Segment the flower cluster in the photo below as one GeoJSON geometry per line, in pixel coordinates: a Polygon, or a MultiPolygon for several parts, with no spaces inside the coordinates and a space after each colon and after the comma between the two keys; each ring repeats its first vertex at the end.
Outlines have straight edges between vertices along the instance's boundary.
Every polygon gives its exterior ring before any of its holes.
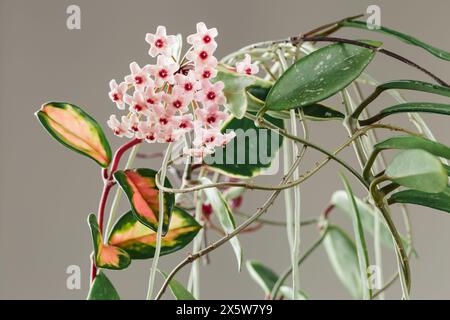
{"type": "MultiPolygon", "coordinates": [[[[217,45],[215,39],[218,33],[215,28],[208,29],[204,23],[200,22],[197,26],[197,32],[187,37],[187,42],[192,46],[182,59],[177,58],[177,49],[180,45],[176,36],[166,34],[166,28],[162,26],[158,27],[155,34],[147,33],[145,40],[150,44],[149,55],[156,58],[156,64],[141,66],[135,62],[130,63],[130,74],[125,77],[124,82],[119,84],[111,79],[109,97],[121,111],[128,106],[129,114],[118,119],[115,114],[111,116],[107,124],[117,136],[130,138],[134,137],[139,138],[151,143],[156,142],[172,142],[177,140],[187,133],[194,131],[194,137],[191,148],[185,147],[184,152],[194,157],[202,158],[206,155],[213,153],[215,147],[224,145],[234,138],[234,133],[223,134],[220,130],[220,124],[229,116],[220,109],[226,101],[223,90],[225,85],[219,81],[215,82],[211,81],[216,75],[216,67],[218,62],[214,55],[217,45]],[[134,90],[129,95],[129,90],[134,90]]],[[[235,66],[241,72],[250,74],[256,72],[249,60],[244,60],[241,66],[235,66]]]]}

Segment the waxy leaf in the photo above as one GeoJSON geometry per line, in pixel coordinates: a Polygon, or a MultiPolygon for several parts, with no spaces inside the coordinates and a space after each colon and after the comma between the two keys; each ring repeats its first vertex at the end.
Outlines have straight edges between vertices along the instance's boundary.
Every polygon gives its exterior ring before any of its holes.
{"type": "Polygon", "coordinates": [[[416,190],[431,193],[438,193],[444,191],[447,185],[448,179],[446,171],[439,159],[428,152],[418,149],[414,149],[401,152],[397,154],[387,167],[384,174],[391,180],[402,186],[416,190]]]}
{"type": "MultiPolygon", "coordinates": [[[[114,177],[127,196],[133,212],[139,221],[153,230],[157,232],[159,217],[159,191],[156,186],[155,177],[157,173],[155,170],[144,168],[133,169],[122,171],[118,171],[114,173],[114,177]]],[[[174,194],[165,192],[164,195],[164,216],[162,233],[163,237],[167,233],[172,213],[173,207],[175,201],[174,194]]],[[[170,182],[166,177],[164,186],[170,188],[172,187],[170,182]]]]}
{"type": "Polygon", "coordinates": [[[213,81],[222,81],[225,86],[223,91],[227,101],[226,101],[225,105],[229,111],[233,114],[233,116],[239,119],[243,118],[247,109],[247,100],[246,91],[248,87],[255,85],[262,87],[271,87],[272,83],[255,76],[251,75],[242,74],[228,68],[225,66],[221,65],[217,67],[217,75],[213,81]]]}
{"type": "Polygon", "coordinates": [[[362,298],[362,286],[363,284],[361,280],[357,253],[355,244],[351,238],[340,228],[334,225],[329,225],[327,233],[324,240],[324,246],[331,264],[338,278],[351,294],[353,298],[358,299],[362,298]]]}
{"type": "Polygon", "coordinates": [[[96,276],[93,282],[88,295],[87,300],[121,300],[117,292],[112,284],[105,274],[100,270],[96,276]]]}
{"type": "Polygon", "coordinates": [[[367,119],[363,120],[359,120],[359,124],[363,126],[372,124],[386,117],[394,114],[415,112],[419,113],[421,112],[439,114],[446,115],[450,115],[450,105],[448,104],[435,103],[425,102],[418,102],[414,103],[405,103],[396,105],[386,108],[382,110],[377,114],[367,119]]]}
{"type": "Polygon", "coordinates": [[[88,218],[88,222],[91,229],[92,236],[93,240],[95,265],[99,268],[103,268],[107,269],[118,270],[128,267],[131,262],[130,257],[127,252],[116,246],[108,245],[103,244],[103,239],[97,221],[95,214],[90,214],[88,218]]]}
{"type": "MultiPolygon", "coordinates": [[[[225,232],[229,234],[235,230],[236,224],[230,208],[220,192],[217,188],[207,188],[202,190],[203,191],[208,201],[211,205],[214,213],[217,217],[221,226],[225,232]]],[[[238,270],[241,271],[242,257],[242,251],[240,243],[236,235],[229,240],[237,259],[238,265],[238,270]]],[[[203,176],[200,180],[203,185],[207,185],[213,183],[207,178],[203,176]]]]}
{"type": "MultiPolygon", "coordinates": [[[[255,176],[261,174],[272,166],[272,161],[276,156],[278,151],[282,144],[283,139],[280,135],[273,131],[268,129],[256,127],[253,121],[246,118],[240,119],[232,118],[223,125],[222,132],[235,132],[237,136],[223,148],[217,148],[214,154],[205,158],[205,163],[211,168],[229,176],[246,178],[255,176]]],[[[283,129],[283,121],[269,116],[265,116],[265,120],[283,129]]]]}
{"type": "Polygon", "coordinates": [[[395,37],[404,42],[411,45],[419,47],[427,51],[433,55],[441,59],[445,60],[450,61],[450,53],[441,49],[437,48],[425,43],[418,39],[398,31],[388,28],[381,26],[378,28],[369,29],[367,21],[351,21],[347,20],[347,21],[340,22],[340,25],[344,27],[349,27],[358,28],[390,35],[395,37]]]}
{"type": "MultiPolygon", "coordinates": [[[[301,107],[322,101],[343,89],[358,77],[374,57],[375,51],[370,49],[348,44],[332,44],[315,51],[299,60],[286,70],[286,72],[275,82],[266,99],[266,106],[267,110],[283,110],[301,107]]],[[[380,43],[371,42],[372,45],[379,46],[380,43]]]]}
{"type": "Polygon", "coordinates": [[[105,134],[99,124],[90,116],[81,109],[75,105],[63,102],[50,102],[43,105],[40,110],[36,112],[36,115],[43,126],[55,139],[65,146],[96,161],[101,167],[108,167],[111,160],[111,150],[105,134]]]}
{"type": "Polygon", "coordinates": [[[254,261],[248,260],[246,264],[247,269],[250,275],[255,281],[263,290],[266,295],[270,294],[279,277],[275,272],[260,262],[258,261],[254,261]]]}
{"type": "MultiPolygon", "coordinates": [[[[137,220],[136,216],[130,210],[120,218],[114,226],[109,237],[108,243],[122,249],[127,252],[132,259],[146,259],[154,257],[156,245],[156,232],[146,226],[137,220]]],[[[172,217],[168,231],[161,241],[161,256],[180,250],[193,240],[195,236],[201,228],[197,221],[187,212],[177,207],[174,207],[172,217]]]]}
{"type": "Polygon", "coordinates": [[[423,206],[443,211],[450,213],[450,189],[448,186],[445,191],[440,193],[428,193],[416,190],[405,190],[392,194],[388,201],[389,204],[398,203],[403,203],[414,204],[423,206]]]}
{"type": "Polygon", "coordinates": [[[394,80],[396,81],[391,81],[378,85],[376,89],[377,95],[386,90],[392,90],[390,89],[399,90],[411,90],[418,91],[435,94],[443,96],[450,97],[450,88],[422,81],[414,80],[394,80]]]}
{"type": "MultiPolygon", "coordinates": [[[[281,286],[279,290],[285,300],[294,300],[294,293],[293,288],[286,286],[281,286]]],[[[298,290],[297,297],[298,300],[307,300],[309,299],[308,295],[304,292],[300,290],[298,290]]]]}
{"type": "MultiPolygon", "coordinates": [[[[360,214],[361,221],[363,228],[367,231],[373,236],[375,232],[375,215],[377,214],[374,209],[360,199],[356,197],[354,197],[358,210],[360,214]]],[[[339,191],[334,192],[331,198],[331,203],[337,208],[343,212],[349,217],[351,218],[353,213],[352,208],[352,204],[346,192],[342,190],[337,190],[339,191]]],[[[380,242],[385,246],[389,248],[394,250],[395,248],[390,232],[382,220],[381,213],[378,213],[380,216],[380,242]]],[[[402,241],[405,247],[408,247],[406,240],[405,241],[402,237],[402,241]]]]}
{"type": "MultiPolygon", "coordinates": [[[[196,300],[194,296],[179,282],[176,279],[172,278],[169,283],[169,288],[176,299],[177,300],[196,300]]],[[[166,280],[168,276],[166,273],[160,271],[160,272],[166,280]]]]}

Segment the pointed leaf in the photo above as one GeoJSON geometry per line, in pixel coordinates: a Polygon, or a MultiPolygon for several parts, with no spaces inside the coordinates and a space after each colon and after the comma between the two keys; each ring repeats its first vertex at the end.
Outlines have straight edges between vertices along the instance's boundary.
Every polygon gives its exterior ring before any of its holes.
{"type": "MultiPolygon", "coordinates": [[[[159,217],[159,192],[155,182],[156,171],[151,169],[143,168],[138,169],[133,169],[122,171],[118,171],[114,173],[114,177],[127,196],[133,212],[139,221],[153,230],[157,232],[159,217]]],[[[165,192],[164,195],[164,203],[165,207],[164,211],[163,230],[163,236],[167,233],[172,213],[173,207],[175,201],[174,194],[165,192]]],[[[171,188],[171,183],[166,177],[164,186],[171,188]]]]}
{"type": "Polygon", "coordinates": [[[398,31],[388,28],[384,27],[369,29],[366,21],[351,21],[347,20],[347,21],[340,22],[340,25],[344,27],[350,27],[362,29],[390,35],[395,37],[404,42],[411,45],[419,47],[427,51],[433,55],[441,59],[445,60],[450,61],[450,53],[441,49],[432,46],[416,38],[398,31]]]}
{"type": "Polygon", "coordinates": [[[88,295],[87,300],[121,300],[117,292],[112,284],[105,274],[100,270],[96,276],[93,282],[88,295]]]}
{"type": "MultiPolygon", "coordinates": [[[[179,282],[176,279],[172,278],[169,283],[169,287],[176,300],[196,300],[194,296],[179,282]]],[[[160,272],[166,280],[168,276],[168,275],[160,270],[160,272]]]]}
{"type": "Polygon", "coordinates": [[[257,85],[263,87],[270,87],[272,83],[255,76],[238,73],[223,65],[219,65],[217,68],[217,74],[213,81],[222,81],[225,86],[223,91],[227,101],[226,101],[225,105],[230,112],[238,119],[242,119],[247,109],[247,103],[246,88],[253,85],[257,85]]]}
{"type": "MultiPolygon", "coordinates": [[[[367,66],[373,58],[375,54],[374,50],[369,49],[348,44],[332,44],[315,51],[295,63],[275,82],[266,99],[266,106],[267,110],[283,110],[301,107],[322,101],[340,91],[356,79],[367,66]]],[[[380,43],[374,43],[374,45],[380,45],[380,43]]]]}
{"type": "MultiPolygon", "coordinates": [[[[154,257],[156,242],[156,232],[139,222],[133,212],[129,211],[120,218],[114,226],[109,237],[108,243],[118,247],[126,251],[132,259],[146,259],[154,257]]],[[[194,239],[195,236],[201,228],[197,221],[187,212],[175,206],[173,212],[168,232],[162,239],[160,256],[170,254],[183,248],[194,239]]]]}
{"type": "MultiPolygon", "coordinates": [[[[271,167],[273,158],[275,158],[283,140],[282,136],[268,129],[256,127],[253,121],[246,118],[240,119],[232,118],[223,125],[222,132],[236,132],[236,137],[222,148],[217,148],[214,154],[206,157],[204,161],[211,168],[229,176],[246,178],[255,176],[261,174],[271,167]]],[[[278,127],[283,128],[283,121],[265,115],[265,119],[278,127]]]]}
{"type": "Polygon", "coordinates": [[[81,109],[75,105],[63,102],[50,102],[43,105],[36,115],[43,126],[55,139],[65,146],[96,161],[101,167],[108,167],[111,160],[111,150],[105,134],[99,124],[90,116],[81,109]]]}
{"type": "Polygon", "coordinates": [[[362,285],[357,254],[356,247],[352,239],[340,228],[334,225],[330,225],[324,240],[324,246],[331,264],[338,278],[351,294],[353,298],[358,299],[362,298],[362,285]]]}
{"type": "MultiPolygon", "coordinates": [[[[224,231],[229,234],[235,230],[236,226],[235,221],[230,208],[225,200],[217,188],[207,188],[203,190],[209,203],[212,205],[213,211],[217,217],[224,231]]],[[[242,260],[242,251],[240,243],[236,235],[229,240],[237,259],[238,265],[238,270],[242,269],[241,268],[242,260]]],[[[203,185],[207,185],[213,183],[207,178],[203,176],[200,180],[203,185]]]]}
{"type": "Polygon", "coordinates": [[[411,90],[418,91],[435,94],[447,97],[450,97],[450,88],[422,81],[416,80],[395,80],[393,81],[389,81],[385,83],[378,85],[375,91],[379,94],[384,91],[393,89],[394,90],[411,90]]]}
{"type": "MultiPolygon", "coordinates": [[[[294,300],[294,293],[293,288],[286,286],[281,286],[280,288],[280,292],[285,300],[294,300]]],[[[309,300],[308,295],[304,292],[300,290],[299,290],[297,294],[297,299],[300,300],[309,300]]]]}
{"type": "Polygon", "coordinates": [[[450,159],[450,147],[440,143],[422,137],[409,135],[410,136],[398,136],[390,138],[378,143],[374,146],[374,150],[379,151],[389,149],[401,149],[405,150],[410,149],[421,149],[426,151],[438,157],[450,159]]]}
{"type": "Polygon", "coordinates": [[[446,104],[437,103],[421,102],[415,103],[405,103],[396,105],[386,108],[382,110],[377,114],[367,119],[363,120],[359,120],[359,124],[363,126],[371,124],[376,122],[390,115],[401,113],[408,113],[415,112],[419,113],[421,112],[439,114],[446,115],[450,115],[450,105],[446,104]]]}
{"type": "Polygon", "coordinates": [[[397,154],[385,170],[385,175],[391,180],[402,186],[420,191],[432,193],[437,193],[441,192],[446,188],[448,180],[447,173],[439,159],[425,151],[417,149],[412,149],[401,152],[397,154]]]}
{"type": "Polygon", "coordinates": [[[270,294],[273,288],[279,277],[275,272],[260,262],[258,261],[252,261],[248,260],[246,264],[247,269],[250,275],[255,281],[263,290],[266,295],[270,294]]]}
{"type": "Polygon", "coordinates": [[[389,198],[388,202],[389,204],[398,203],[406,203],[419,205],[443,211],[450,213],[450,189],[448,186],[445,191],[440,193],[428,193],[416,190],[406,190],[395,193],[389,198]]]}
{"type": "Polygon", "coordinates": [[[99,268],[102,268],[116,270],[124,269],[130,265],[131,261],[130,256],[123,250],[115,246],[103,244],[103,241],[96,217],[94,214],[90,214],[88,218],[88,222],[91,229],[92,236],[93,240],[95,265],[99,268]]]}

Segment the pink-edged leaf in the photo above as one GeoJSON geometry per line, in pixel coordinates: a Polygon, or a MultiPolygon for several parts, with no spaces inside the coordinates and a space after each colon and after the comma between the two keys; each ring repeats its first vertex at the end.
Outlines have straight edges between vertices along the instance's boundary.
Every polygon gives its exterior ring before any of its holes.
{"type": "Polygon", "coordinates": [[[102,268],[116,270],[125,269],[131,263],[131,259],[127,252],[120,248],[112,245],[107,245],[103,244],[103,241],[96,217],[94,214],[90,214],[88,218],[88,222],[91,229],[92,236],[93,240],[94,252],[94,258],[95,264],[98,268],[102,268]]]}
{"type": "MultiPolygon", "coordinates": [[[[119,247],[127,252],[132,259],[144,259],[153,258],[155,252],[156,242],[156,232],[139,222],[133,213],[129,211],[120,218],[114,226],[109,237],[108,244],[119,247]]],[[[175,207],[173,211],[172,217],[168,231],[162,239],[161,255],[165,255],[179,250],[183,248],[194,239],[201,227],[197,221],[187,212],[182,209],[175,207]]]]}
{"type": "Polygon", "coordinates": [[[99,124],[90,116],[77,106],[66,102],[50,102],[43,105],[36,115],[43,126],[55,139],[65,146],[79,153],[91,158],[103,167],[107,167],[111,160],[111,150],[105,134],[99,124]]]}
{"type": "MultiPolygon", "coordinates": [[[[114,172],[114,177],[127,196],[133,212],[138,220],[152,230],[157,231],[159,218],[159,192],[155,182],[156,171],[148,168],[140,168],[114,172]]],[[[162,234],[165,235],[169,229],[169,225],[175,200],[174,194],[165,192],[164,195],[164,214],[162,234]]],[[[164,186],[171,187],[170,181],[166,178],[164,186]]]]}

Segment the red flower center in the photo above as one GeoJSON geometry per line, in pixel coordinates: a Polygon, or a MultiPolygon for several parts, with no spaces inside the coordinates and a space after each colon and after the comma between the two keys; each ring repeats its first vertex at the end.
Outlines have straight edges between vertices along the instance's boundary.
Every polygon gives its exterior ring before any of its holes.
{"type": "Polygon", "coordinates": [[[203,42],[206,44],[210,42],[211,42],[212,39],[211,38],[209,35],[205,35],[203,38],[203,42]]]}
{"type": "Polygon", "coordinates": [[[114,93],[113,95],[113,99],[114,101],[118,101],[121,100],[121,95],[118,93],[114,93]]]}
{"type": "Polygon", "coordinates": [[[179,108],[182,106],[182,102],[179,100],[177,100],[173,102],[173,106],[178,109],[179,108]]]}
{"type": "Polygon", "coordinates": [[[154,45],[158,48],[160,48],[164,47],[164,41],[161,39],[157,39],[154,44],[156,44],[154,45]]]}
{"type": "Polygon", "coordinates": [[[168,75],[168,73],[166,69],[161,69],[159,72],[159,76],[162,78],[166,78],[168,75]]]}
{"type": "Polygon", "coordinates": [[[208,91],[207,98],[210,100],[214,100],[216,97],[216,95],[214,91],[210,91],[209,93],[208,91]]]}
{"type": "Polygon", "coordinates": [[[245,73],[249,75],[253,74],[252,73],[252,71],[250,67],[249,67],[245,69],[245,73]]]}
{"type": "Polygon", "coordinates": [[[142,84],[144,80],[143,77],[139,76],[135,76],[135,83],[138,84],[142,84]]]}
{"type": "Polygon", "coordinates": [[[215,123],[216,121],[216,117],[211,115],[212,116],[208,116],[206,120],[207,120],[208,123],[215,123]]]}
{"type": "Polygon", "coordinates": [[[208,53],[206,51],[202,51],[199,53],[199,57],[204,60],[208,58],[208,53]]]}
{"type": "Polygon", "coordinates": [[[211,204],[202,204],[202,211],[203,213],[206,217],[207,219],[212,213],[213,209],[211,204]]]}
{"type": "Polygon", "coordinates": [[[182,122],[181,124],[180,122],[179,128],[184,128],[182,129],[187,128],[187,123],[186,122],[182,122]]]}
{"type": "Polygon", "coordinates": [[[130,128],[135,132],[137,132],[139,130],[137,125],[134,125],[130,128]]]}
{"type": "Polygon", "coordinates": [[[122,131],[118,128],[116,128],[115,130],[114,128],[114,133],[115,135],[119,135],[121,132],[122,131]]]}
{"type": "Polygon", "coordinates": [[[139,105],[140,104],[136,104],[135,103],[134,108],[137,112],[139,112],[143,110],[143,106],[139,105]]]}
{"type": "Polygon", "coordinates": [[[160,118],[159,122],[164,125],[166,125],[168,122],[169,121],[165,118],[160,118]]]}
{"type": "Polygon", "coordinates": [[[190,83],[186,83],[184,86],[185,90],[187,91],[191,91],[193,89],[193,85],[190,83]]]}
{"type": "Polygon", "coordinates": [[[153,99],[149,98],[145,101],[148,103],[153,105],[154,103],[155,105],[155,101],[153,99]]]}
{"type": "Polygon", "coordinates": [[[147,134],[146,137],[146,139],[151,141],[155,140],[155,136],[152,134],[147,134]]]}
{"type": "Polygon", "coordinates": [[[209,70],[205,70],[202,75],[203,78],[207,79],[211,77],[211,72],[209,70]]]}

